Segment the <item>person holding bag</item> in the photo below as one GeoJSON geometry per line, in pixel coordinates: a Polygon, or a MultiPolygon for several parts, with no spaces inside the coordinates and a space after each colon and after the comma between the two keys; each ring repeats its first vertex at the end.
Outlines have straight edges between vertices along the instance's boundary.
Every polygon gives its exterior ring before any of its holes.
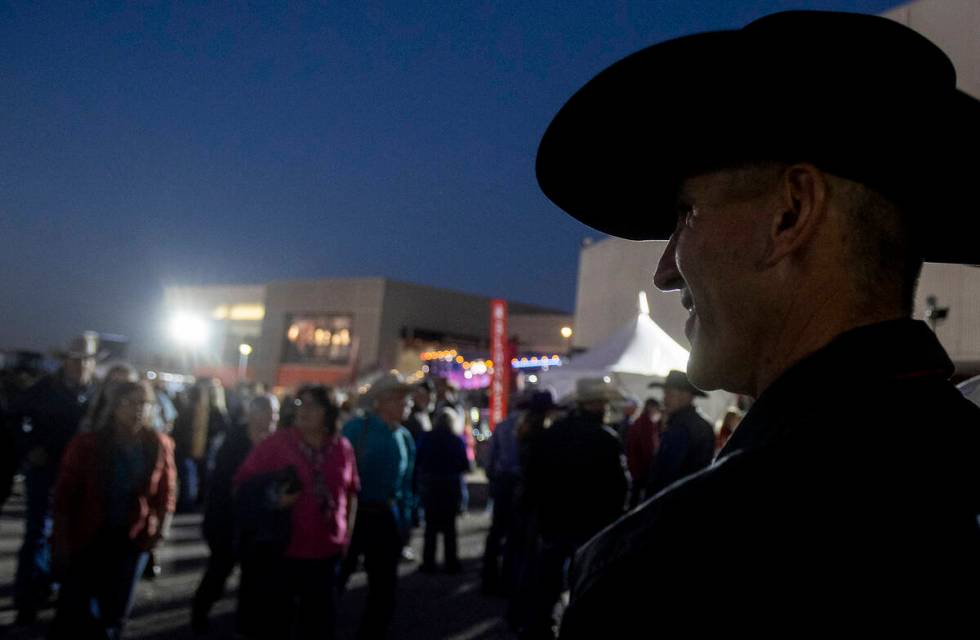
{"type": "MultiPolygon", "coordinates": [[[[348,546],[355,516],[359,481],[354,452],[349,441],[337,432],[338,405],[331,388],[320,385],[303,387],[297,395],[295,428],[278,431],[255,447],[234,477],[237,500],[258,494],[280,511],[289,511],[288,526],[275,528],[285,534],[279,562],[265,563],[265,599],[254,604],[267,608],[257,619],[264,622],[256,627],[239,629],[244,633],[258,630],[258,637],[301,637],[334,638],[336,631],[336,578],[339,561],[348,546]],[[254,491],[256,479],[260,486],[272,487],[270,491],[254,491]]],[[[253,576],[246,579],[247,561],[243,563],[243,579],[254,584],[253,576]]]]}

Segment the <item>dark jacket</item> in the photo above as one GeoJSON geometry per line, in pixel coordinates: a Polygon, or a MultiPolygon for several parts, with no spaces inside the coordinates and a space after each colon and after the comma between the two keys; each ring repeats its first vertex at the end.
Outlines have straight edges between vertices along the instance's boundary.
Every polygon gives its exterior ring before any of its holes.
{"type": "Polygon", "coordinates": [[[579,546],[623,514],[629,489],[629,477],[620,441],[615,432],[601,423],[601,416],[576,411],[557,421],[537,437],[529,448],[524,489],[525,503],[536,519],[538,531],[543,538],[579,546]]]}
{"type": "Polygon", "coordinates": [[[652,496],[676,481],[693,474],[707,467],[711,462],[714,455],[715,437],[713,428],[698,412],[694,406],[689,405],[677,411],[667,419],[666,426],[660,437],[660,446],[649,473],[646,496],[652,496]]]}
{"type": "Polygon", "coordinates": [[[251,476],[241,482],[234,494],[235,542],[235,552],[243,557],[268,556],[278,557],[284,554],[292,536],[292,510],[278,507],[282,494],[298,492],[300,483],[295,467],[290,467],[278,471],[251,476]]]}
{"type": "Polygon", "coordinates": [[[14,428],[18,441],[18,451],[21,456],[38,446],[48,454],[48,466],[56,468],[69,441],[76,435],[80,423],[86,412],[89,392],[88,388],[72,388],[65,384],[61,372],[41,379],[26,391],[11,407],[11,420],[15,427],[20,427],[29,421],[29,430],[14,428]]]}
{"type": "Polygon", "coordinates": [[[690,625],[693,616],[704,624],[771,632],[789,619],[794,626],[781,628],[784,634],[819,625],[873,630],[876,635],[927,620],[933,638],[975,612],[980,545],[977,516],[980,511],[980,411],[947,381],[954,367],[925,323],[901,320],[854,329],[792,367],[762,393],[713,466],[656,496],[579,551],[571,575],[571,601],[562,622],[561,638],[633,637],[649,627],[648,603],[669,614],[657,616],[657,635],[690,625]]]}
{"type": "Polygon", "coordinates": [[[219,449],[216,458],[215,466],[209,478],[204,517],[202,530],[205,538],[212,547],[216,545],[232,545],[234,539],[235,511],[233,499],[232,482],[234,475],[252,449],[252,443],[244,429],[239,427],[231,430],[219,449]]]}
{"type": "Polygon", "coordinates": [[[403,426],[408,430],[416,444],[419,442],[421,436],[427,432],[423,424],[423,420],[429,424],[431,430],[431,423],[428,419],[428,415],[424,411],[413,408],[409,416],[404,422],[403,426]]]}
{"type": "Polygon", "coordinates": [[[430,432],[423,433],[418,441],[416,456],[416,467],[419,486],[419,491],[423,506],[427,509],[443,509],[453,511],[458,509],[462,499],[461,477],[470,468],[465,442],[449,428],[437,428],[430,432]]]}

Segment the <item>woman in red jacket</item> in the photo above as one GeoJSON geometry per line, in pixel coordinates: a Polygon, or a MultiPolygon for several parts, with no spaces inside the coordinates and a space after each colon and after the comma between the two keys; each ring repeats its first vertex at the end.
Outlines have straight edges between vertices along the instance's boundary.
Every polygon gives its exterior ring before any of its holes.
{"type": "Polygon", "coordinates": [[[55,489],[53,547],[56,564],[63,576],[51,638],[116,638],[120,636],[131,606],[134,589],[147,561],[148,551],[156,545],[175,506],[176,474],[171,440],[149,427],[155,395],[143,383],[126,382],[114,387],[93,431],[76,436],[66,448],[55,489]]]}

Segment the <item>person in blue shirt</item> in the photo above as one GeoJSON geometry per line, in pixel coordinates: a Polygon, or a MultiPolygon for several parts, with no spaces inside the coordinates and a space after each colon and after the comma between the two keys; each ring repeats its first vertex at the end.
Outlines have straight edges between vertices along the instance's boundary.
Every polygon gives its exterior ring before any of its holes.
{"type": "Polygon", "coordinates": [[[340,582],[342,589],[363,556],[368,582],[367,604],[358,632],[358,638],[380,638],[386,635],[394,612],[397,584],[397,569],[401,554],[403,536],[411,523],[411,507],[414,502],[412,483],[415,459],[415,446],[411,433],[402,425],[411,409],[409,398],[412,388],[398,374],[390,373],[372,385],[367,398],[371,408],[364,416],[352,419],[343,426],[343,434],[354,447],[361,484],[358,513],[349,550],[342,567],[340,582]]]}

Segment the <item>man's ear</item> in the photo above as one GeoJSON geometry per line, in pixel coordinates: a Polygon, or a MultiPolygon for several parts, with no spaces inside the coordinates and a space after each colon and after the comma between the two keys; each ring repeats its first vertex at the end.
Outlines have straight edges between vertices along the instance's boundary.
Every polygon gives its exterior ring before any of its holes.
{"type": "Polygon", "coordinates": [[[771,220],[768,245],[770,250],[765,260],[766,265],[770,266],[791,255],[806,249],[813,240],[820,226],[826,217],[828,204],[828,187],[825,174],[815,166],[806,163],[792,165],[784,170],[777,187],[776,213],[771,220]]]}

